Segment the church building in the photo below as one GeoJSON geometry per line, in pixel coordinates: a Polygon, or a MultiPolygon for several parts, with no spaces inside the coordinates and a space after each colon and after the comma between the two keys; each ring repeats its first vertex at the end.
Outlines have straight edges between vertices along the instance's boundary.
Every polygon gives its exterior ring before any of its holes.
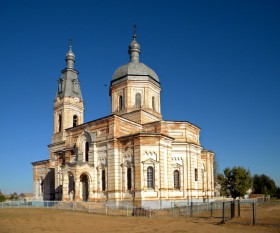
{"type": "Polygon", "coordinates": [[[112,77],[109,91],[111,99],[111,114],[102,118],[84,122],[84,102],[78,76],[79,72],[74,68],[75,58],[71,46],[66,55],[66,68],[62,70],[62,74],[58,81],[58,89],[55,99],[53,113],[54,124],[52,141],[49,147],[49,159],[32,163],[33,167],[33,200],[49,200],[107,202],[118,205],[122,203],[153,207],[170,207],[170,203],[176,201],[201,201],[214,197],[214,184],[213,169],[214,153],[203,148],[200,142],[200,128],[190,122],[177,120],[171,121],[163,120],[161,112],[161,85],[159,77],[153,70],[139,60],[140,52],[140,47],[134,34],[133,40],[129,46],[130,61],[116,70],[112,77]]]}

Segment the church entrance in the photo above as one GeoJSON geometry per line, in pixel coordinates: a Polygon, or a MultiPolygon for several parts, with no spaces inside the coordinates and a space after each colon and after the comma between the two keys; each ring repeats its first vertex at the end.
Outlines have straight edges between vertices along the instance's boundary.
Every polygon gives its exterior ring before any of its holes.
{"type": "Polygon", "coordinates": [[[87,175],[84,175],[81,180],[82,184],[82,195],[83,201],[88,201],[89,188],[88,179],[87,175]]]}
{"type": "Polygon", "coordinates": [[[68,175],[68,191],[69,197],[71,201],[75,199],[75,183],[73,173],[69,172],[68,175]]]}

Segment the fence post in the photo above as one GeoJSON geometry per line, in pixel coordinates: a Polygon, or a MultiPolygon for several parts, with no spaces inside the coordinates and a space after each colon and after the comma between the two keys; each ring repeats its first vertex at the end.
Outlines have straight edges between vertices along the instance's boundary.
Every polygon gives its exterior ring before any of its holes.
{"type": "Polygon", "coordinates": [[[88,206],[88,211],[90,214],[90,206],[91,206],[89,201],[88,206]]]}
{"type": "Polygon", "coordinates": [[[211,217],[213,217],[213,202],[210,203],[211,207],[211,217]]]}
{"type": "Polygon", "coordinates": [[[231,219],[235,217],[235,201],[232,201],[231,204],[231,219]]]}
{"type": "Polygon", "coordinates": [[[255,204],[257,203],[253,202],[252,201],[251,215],[252,215],[251,220],[252,218],[252,225],[256,225],[256,205],[255,204]]]}
{"type": "Polygon", "coordinates": [[[128,205],[126,205],[126,211],[127,209],[126,213],[127,211],[126,215],[128,218],[128,205]]]}
{"type": "Polygon", "coordinates": [[[149,208],[149,218],[151,218],[151,208],[149,208]]]}
{"type": "Polygon", "coordinates": [[[238,217],[240,217],[240,200],[238,200],[238,217]]]}
{"type": "Polygon", "coordinates": [[[225,202],[223,202],[222,209],[222,222],[220,223],[225,224],[225,202]]]}
{"type": "Polygon", "coordinates": [[[108,216],[108,208],[106,203],[106,216],[108,216]]]}
{"type": "Polygon", "coordinates": [[[190,211],[190,217],[192,217],[193,213],[193,202],[191,202],[190,211]]]}

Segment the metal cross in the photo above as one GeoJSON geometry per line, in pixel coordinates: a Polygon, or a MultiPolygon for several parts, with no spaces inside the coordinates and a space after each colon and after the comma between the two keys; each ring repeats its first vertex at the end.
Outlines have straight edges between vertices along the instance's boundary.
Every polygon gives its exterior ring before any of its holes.
{"type": "Polygon", "coordinates": [[[69,47],[72,47],[72,38],[69,38],[69,47]]]}
{"type": "Polygon", "coordinates": [[[135,23],[133,26],[133,34],[136,35],[137,31],[137,25],[135,23]]]}

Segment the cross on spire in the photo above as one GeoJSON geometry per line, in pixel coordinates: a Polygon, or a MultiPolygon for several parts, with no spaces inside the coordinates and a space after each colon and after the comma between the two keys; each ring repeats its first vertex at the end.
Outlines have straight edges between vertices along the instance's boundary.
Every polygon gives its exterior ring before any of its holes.
{"type": "Polygon", "coordinates": [[[71,49],[72,45],[72,38],[69,38],[69,46],[71,49]]]}
{"type": "Polygon", "coordinates": [[[133,26],[133,36],[136,37],[137,31],[137,25],[135,23],[133,26]]]}

